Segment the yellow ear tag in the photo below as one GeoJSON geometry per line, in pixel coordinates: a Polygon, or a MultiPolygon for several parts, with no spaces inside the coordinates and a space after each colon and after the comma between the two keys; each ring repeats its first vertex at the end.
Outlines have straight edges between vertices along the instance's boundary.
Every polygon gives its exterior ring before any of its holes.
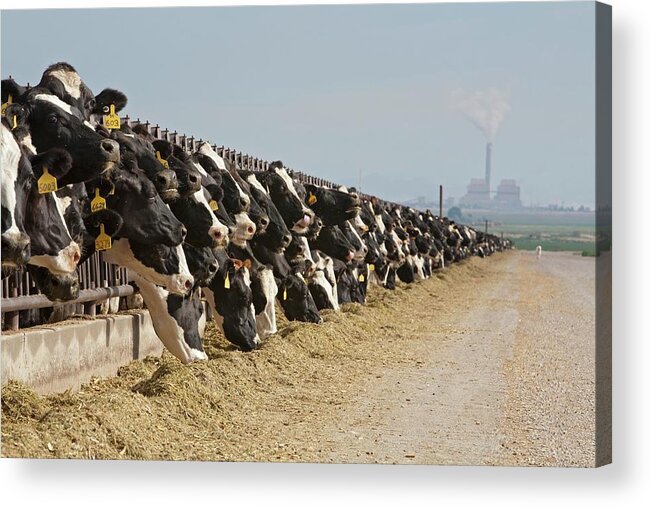
{"type": "Polygon", "coordinates": [[[369,266],[369,270],[372,271],[376,270],[375,269],[375,268],[374,264],[370,264],[369,266]]]}
{"type": "Polygon", "coordinates": [[[217,201],[213,200],[212,199],[209,203],[210,208],[214,211],[215,211],[219,210],[217,201]]]}
{"type": "Polygon", "coordinates": [[[101,210],[106,209],[106,200],[102,197],[101,196],[99,192],[99,188],[95,188],[95,196],[91,201],[91,212],[96,212],[101,210]]]}
{"type": "Polygon", "coordinates": [[[7,109],[9,105],[13,103],[13,98],[11,94],[10,95],[9,93],[7,102],[1,104],[1,115],[4,117],[6,113],[6,109],[7,109]]]}
{"type": "Polygon", "coordinates": [[[286,301],[287,299],[287,289],[285,288],[283,292],[283,301],[286,301]]]}
{"type": "Polygon", "coordinates": [[[364,282],[365,278],[363,274],[360,274],[358,278],[359,283],[360,282],[364,282]]]}
{"type": "Polygon", "coordinates": [[[13,123],[12,130],[15,130],[17,127],[17,119],[16,115],[13,115],[13,123]]]}
{"type": "Polygon", "coordinates": [[[317,198],[311,191],[309,194],[308,200],[308,204],[311,206],[315,203],[317,202],[317,198]]]}
{"type": "Polygon", "coordinates": [[[169,164],[166,160],[162,158],[159,151],[156,151],[156,157],[161,164],[162,164],[165,169],[169,169],[169,164]]]}
{"type": "Polygon", "coordinates": [[[49,174],[47,167],[44,167],[42,176],[37,181],[39,194],[50,193],[58,190],[57,181],[56,177],[49,174]]]}
{"type": "Polygon", "coordinates": [[[227,272],[226,277],[224,283],[224,288],[226,289],[230,289],[230,280],[229,275],[227,272]]]}
{"type": "Polygon", "coordinates": [[[120,129],[120,117],[115,112],[115,105],[111,103],[110,107],[110,111],[108,115],[103,115],[103,126],[109,130],[116,129],[120,129]]]}
{"type": "Polygon", "coordinates": [[[99,251],[111,249],[112,245],[112,241],[110,236],[105,233],[104,224],[100,222],[100,232],[95,241],[95,251],[99,251]]]}

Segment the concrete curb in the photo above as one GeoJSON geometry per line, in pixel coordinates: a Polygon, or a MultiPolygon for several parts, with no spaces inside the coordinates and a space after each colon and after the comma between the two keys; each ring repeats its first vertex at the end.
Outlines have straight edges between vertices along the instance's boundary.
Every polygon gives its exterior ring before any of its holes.
{"type": "Polygon", "coordinates": [[[134,314],[101,316],[94,320],[76,321],[53,327],[40,327],[1,336],[0,367],[2,385],[11,379],[23,382],[40,394],[62,392],[68,389],[76,391],[94,376],[114,376],[119,368],[133,360],[143,358],[149,355],[161,355],[164,347],[154,332],[149,312],[144,311],[134,314]]]}

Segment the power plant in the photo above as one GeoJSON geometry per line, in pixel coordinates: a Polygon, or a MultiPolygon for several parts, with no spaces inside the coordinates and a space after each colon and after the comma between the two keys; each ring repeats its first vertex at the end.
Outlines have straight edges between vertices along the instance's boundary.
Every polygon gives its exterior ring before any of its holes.
{"type": "Polygon", "coordinates": [[[460,199],[459,205],[470,208],[519,208],[522,206],[520,198],[520,188],[514,179],[503,179],[498,186],[496,194],[493,192],[491,183],[492,179],[493,159],[493,143],[489,141],[486,145],[485,164],[485,174],[484,179],[472,178],[468,185],[466,194],[460,199]]]}

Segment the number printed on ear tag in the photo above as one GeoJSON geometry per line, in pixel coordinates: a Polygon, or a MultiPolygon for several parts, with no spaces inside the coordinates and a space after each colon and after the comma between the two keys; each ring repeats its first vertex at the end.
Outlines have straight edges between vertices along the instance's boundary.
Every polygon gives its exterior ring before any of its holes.
{"type": "Polygon", "coordinates": [[[226,289],[230,289],[230,280],[228,272],[224,281],[224,288],[226,289]]]}
{"type": "Polygon", "coordinates": [[[219,209],[217,201],[213,200],[212,199],[209,203],[210,208],[214,211],[216,211],[219,209]]]}
{"type": "Polygon", "coordinates": [[[112,241],[110,236],[105,233],[104,224],[100,222],[100,232],[95,241],[95,251],[99,251],[111,249],[112,245],[112,241]]]}
{"type": "Polygon", "coordinates": [[[97,212],[106,209],[106,200],[101,196],[99,192],[99,188],[95,187],[95,197],[91,201],[91,212],[97,212]]]}
{"type": "Polygon", "coordinates": [[[53,175],[49,174],[47,167],[44,167],[42,176],[38,180],[38,190],[40,194],[50,193],[58,190],[57,179],[53,175]]]}
{"type": "Polygon", "coordinates": [[[169,169],[169,164],[166,160],[161,157],[160,151],[156,151],[156,157],[161,164],[162,164],[165,169],[169,169]]]}
{"type": "Polygon", "coordinates": [[[120,123],[121,125],[120,117],[115,112],[115,105],[111,103],[110,107],[110,111],[108,115],[103,115],[103,126],[109,130],[116,129],[120,129],[120,123]]]}

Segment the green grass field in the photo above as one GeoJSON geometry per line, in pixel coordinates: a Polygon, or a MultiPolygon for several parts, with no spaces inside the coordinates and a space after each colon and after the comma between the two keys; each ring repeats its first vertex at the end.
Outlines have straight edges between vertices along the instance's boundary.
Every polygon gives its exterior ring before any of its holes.
{"type": "MultiPolygon", "coordinates": [[[[464,220],[480,230],[484,229],[484,220],[489,220],[488,232],[512,239],[516,248],[523,250],[534,250],[539,245],[546,251],[575,251],[587,256],[593,256],[597,254],[595,216],[594,212],[536,212],[524,211],[520,213],[514,212],[503,212],[472,210],[463,210],[464,220]]],[[[610,242],[603,242],[599,244],[600,250],[610,249],[610,242]]]]}

